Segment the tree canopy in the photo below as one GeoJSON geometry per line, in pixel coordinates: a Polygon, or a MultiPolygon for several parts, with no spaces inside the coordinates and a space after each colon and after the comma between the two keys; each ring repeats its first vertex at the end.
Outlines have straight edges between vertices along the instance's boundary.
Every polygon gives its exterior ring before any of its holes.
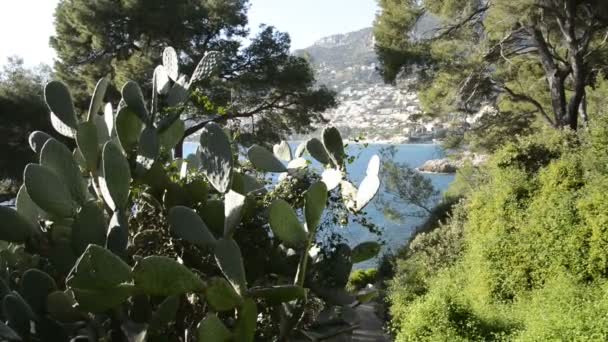
{"type": "Polygon", "coordinates": [[[400,72],[417,72],[423,108],[430,114],[469,113],[477,111],[484,104],[494,104],[504,115],[526,115],[534,113],[552,126],[577,129],[580,119],[587,121],[587,92],[601,80],[607,65],[608,3],[600,0],[446,0],[380,0],[381,10],[375,22],[376,49],[381,63],[381,71],[386,81],[395,81],[400,72]]]}
{"type": "MultiPolygon", "coordinates": [[[[252,131],[240,136],[251,140],[262,135],[273,141],[293,132],[306,132],[312,123],[323,122],[322,112],[335,104],[335,94],[324,87],[316,88],[313,70],[304,59],[290,55],[290,37],[270,27],[262,27],[259,33],[248,42],[247,0],[220,1],[216,0],[105,0],[92,2],[84,0],[61,0],[55,12],[56,35],[51,38],[51,44],[57,52],[56,75],[73,90],[76,102],[84,106],[98,79],[109,74],[117,90],[128,80],[133,80],[144,86],[144,90],[151,90],[150,80],[155,66],[161,62],[163,49],[172,45],[178,53],[181,73],[191,74],[200,59],[209,51],[222,52],[222,60],[216,78],[198,85],[198,90],[183,112],[188,124],[187,136],[195,133],[209,121],[225,121],[231,119],[252,118],[252,131]]],[[[108,100],[115,101],[119,100],[118,92],[109,91],[108,100]]]]}
{"type": "Polygon", "coordinates": [[[29,162],[33,161],[35,156],[28,144],[28,135],[35,130],[44,130],[51,131],[51,125],[42,93],[44,84],[51,76],[51,70],[47,65],[31,69],[26,68],[23,64],[23,60],[17,57],[10,57],[7,63],[0,72],[0,143],[2,150],[0,157],[0,179],[5,178],[15,180],[21,180],[24,166],[29,162]]]}

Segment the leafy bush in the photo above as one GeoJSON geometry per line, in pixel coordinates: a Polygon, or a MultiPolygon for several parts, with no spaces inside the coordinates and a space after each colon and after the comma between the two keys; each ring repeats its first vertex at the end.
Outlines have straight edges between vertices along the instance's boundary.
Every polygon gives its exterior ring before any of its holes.
{"type": "Polygon", "coordinates": [[[427,233],[418,235],[398,256],[396,274],[390,283],[389,296],[391,305],[392,327],[398,341],[459,341],[504,340],[509,341],[582,340],[601,341],[607,338],[608,330],[604,313],[608,304],[605,294],[608,272],[608,207],[604,196],[608,190],[606,118],[602,118],[586,133],[554,132],[522,139],[499,150],[481,171],[480,182],[474,182],[462,203],[456,206],[450,221],[427,233]]]}
{"type": "Polygon", "coordinates": [[[374,285],[378,278],[378,269],[363,269],[361,270],[357,270],[351,273],[348,280],[347,289],[354,291],[360,290],[364,288],[369,284],[374,285]]]}
{"type": "Polygon", "coordinates": [[[379,189],[380,158],[373,156],[362,184],[358,189],[346,179],[344,144],[337,128],[324,128],[322,139],[312,138],[294,153],[286,142],[274,146],[274,153],[258,145],[250,146],[245,162],[225,130],[211,121],[203,128],[197,152],[186,159],[172,159],[172,151],[184,135],[185,123],[179,118],[192,86],[212,74],[220,55],[210,52],[201,61],[189,81],[178,73],[175,50],[166,48],[163,63],[154,72],[152,99],[146,102],[137,83],[125,83],[117,112],[108,104],[100,115],[108,79],[98,81],[87,116],[77,117],[69,90],[60,82],[50,82],[45,88],[45,100],[51,112],[51,123],[59,133],[77,142],[74,150],[39,130],[30,135],[30,146],[40,162],[26,165],[23,185],[18,192],[16,210],[0,206],[0,296],[2,303],[0,339],[12,341],[148,341],[195,341],[246,341],[296,338],[301,335],[322,337],[348,325],[353,314],[350,305],[373,297],[373,290],[353,295],[344,289],[354,264],[375,257],[381,246],[375,241],[364,242],[352,248],[342,243],[314,253],[319,229],[334,223],[336,212],[324,216],[325,209],[339,207],[357,217],[379,189]],[[310,162],[301,157],[306,152],[326,167],[322,179],[307,168],[310,162]],[[274,192],[261,181],[270,173],[281,174],[274,192]],[[168,103],[169,107],[159,108],[159,103],[168,103]],[[330,315],[337,310],[344,315],[330,315]]]}

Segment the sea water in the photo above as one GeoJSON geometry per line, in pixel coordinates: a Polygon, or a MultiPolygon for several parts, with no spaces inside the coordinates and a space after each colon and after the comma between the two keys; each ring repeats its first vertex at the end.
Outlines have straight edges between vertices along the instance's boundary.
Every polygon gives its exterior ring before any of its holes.
{"type": "MultiPolygon", "coordinates": [[[[373,200],[364,210],[369,220],[382,230],[381,238],[384,242],[382,253],[395,251],[406,243],[416,228],[424,221],[425,217],[406,216],[397,220],[386,215],[382,204],[378,200],[373,200]]],[[[444,151],[437,144],[401,144],[395,146],[395,153],[391,157],[393,162],[406,164],[412,167],[418,167],[428,160],[444,157],[444,151]]],[[[375,154],[380,154],[381,150],[390,146],[383,144],[349,144],[346,150],[347,154],[355,157],[354,162],[347,165],[348,179],[357,187],[365,176],[368,161],[375,154]]],[[[364,227],[350,220],[346,227],[332,227],[332,231],[336,232],[346,240],[349,245],[354,246],[365,241],[378,239],[378,236],[372,233],[364,227]]],[[[446,174],[423,174],[429,178],[436,189],[441,192],[445,191],[454,178],[454,175],[446,174]]],[[[415,211],[415,207],[398,201],[392,204],[402,211],[411,212],[415,211]]],[[[196,144],[186,143],[183,148],[185,157],[196,150],[196,144]]],[[[366,268],[375,266],[377,258],[364,263],[356,264],[355,268],[366,268]]],[[[295,149],[298,143],[293,143],[291,148],[295,149]]],[[[319,167],[317,163],[313,163],[312,167],[319,167]]]]}

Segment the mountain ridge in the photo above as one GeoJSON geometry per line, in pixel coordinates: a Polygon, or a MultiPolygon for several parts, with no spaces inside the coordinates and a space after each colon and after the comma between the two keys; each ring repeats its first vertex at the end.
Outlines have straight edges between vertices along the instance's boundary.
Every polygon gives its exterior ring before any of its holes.
{"type": "Polygon", "coordinates": [[[385,84],[378,70],[378,60],[374,50],[374,40],[372,27],[347,33],[332,35],[320,39],[308,48],[294,51],[294,54],[307,58],[313,66],[318,84],[325,85],[338,93],[339,106],[326,112],[323,115],[335,126],[341,130],[346,138],[351,140],[359,138],[371,142],[390,142],[399,143],[411,141],[428,140],[439,137],[445,132],[444,124],[437,120],[428,122],[421,117],[422,112],[417,94],[406,86],[414,80],[406,76],[395,85],[385,84]]]}

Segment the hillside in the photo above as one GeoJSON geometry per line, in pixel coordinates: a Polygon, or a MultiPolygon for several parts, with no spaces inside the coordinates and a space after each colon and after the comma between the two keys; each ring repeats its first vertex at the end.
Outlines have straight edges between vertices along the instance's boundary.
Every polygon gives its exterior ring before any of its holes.
{"type": "Polygon", "coordinates": [[[377,59],[374,50],[374,40],[371,27],[345,34],[329,36],[318,41],[313,45],[295,53],[308,57],[315,68],[318,82],[326,85],[337,92],[340,103],[338,107],[327,112],[325,116],[349,138],[362,137],[368,141],[388,140],[398,142],[410,140],[422,140],[434,138],[443,131],[439,122],[431,122],[425,123],[414,121],[412,116],[420,113],[419,101],[415,92],[408,90],[406,84],[412,80],[404,79],[396,86],[385,84],[376,69],[377,59]]]}

